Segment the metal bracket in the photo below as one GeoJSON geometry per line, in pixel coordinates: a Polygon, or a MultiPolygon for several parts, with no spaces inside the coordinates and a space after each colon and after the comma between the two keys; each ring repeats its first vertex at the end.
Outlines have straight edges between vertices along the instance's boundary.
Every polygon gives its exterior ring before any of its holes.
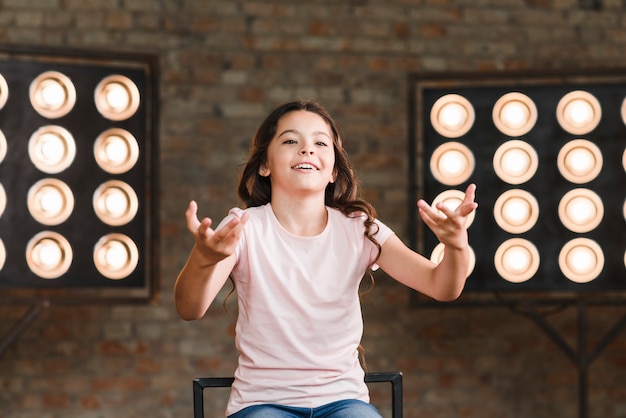
{"type": "Polygon", "coordinates": [[[47,301],[38,301],[33,304],[29,308],[18,320],[0,339],[0,359],[10,346],[15,343],[28,327],[34,323],[49,306],[49,302],[47,301]]]}

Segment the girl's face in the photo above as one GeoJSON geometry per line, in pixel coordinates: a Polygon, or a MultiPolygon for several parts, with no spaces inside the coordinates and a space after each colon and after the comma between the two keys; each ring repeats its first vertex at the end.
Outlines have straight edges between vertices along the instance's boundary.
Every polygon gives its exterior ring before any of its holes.
{"type": "Polygon", "coordinates": [[[272,139],[267,151],[267,162],[261,166],[259,173],[263,176],[270,176],[272,187],[272,194],[282,192],[295,196],[304,193],[319,192],[323,194],[328,184],[334,181],[334,171],[335,157],[333,136],[330,127],[322,117],[315,113],[306,111],[293,111],[284,115],[278,122],[275,136],[272,139]]]}

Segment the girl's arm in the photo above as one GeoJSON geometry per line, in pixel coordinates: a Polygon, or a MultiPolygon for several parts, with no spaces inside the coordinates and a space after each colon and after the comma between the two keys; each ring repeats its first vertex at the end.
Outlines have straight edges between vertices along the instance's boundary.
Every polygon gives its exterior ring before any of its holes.
{"type": "Polygon", "coordinates": [[[445,246],[443,257],[439,264],[435,264],[425,257],[408,248],[397,236],[393,235],[382,244],[382,250],[377,263],[385,272],[395,279],[411,288],[440,301],[448,301],[456,299],[461,293],[465,284],[469,263],[469,246],[466,226],[467,216],[476,209],[477,205],[474,201],[476,185],[470,184],[466,190],[464,199],[457,209],[452,210],[439,203],[435,209],[422,200],[417,203],[420,215],[424,221],[445,246]]]}
{"type": "Polygon", "coordinates": [[[248,217],[245,213],[242,218],[235,217],[217,231],[210,228],[212,221],[208,218],[204,218],[201,222],[197,217],[197,202],[191,201],[186,213],[187,227],[194,238],[195,244],[185,265],[180,272],[176,280],[174,291],[175,306],[180,317],[186,320],[200,319],[205,313],[226,281],[236,261],[234,251],[248,217]]]}

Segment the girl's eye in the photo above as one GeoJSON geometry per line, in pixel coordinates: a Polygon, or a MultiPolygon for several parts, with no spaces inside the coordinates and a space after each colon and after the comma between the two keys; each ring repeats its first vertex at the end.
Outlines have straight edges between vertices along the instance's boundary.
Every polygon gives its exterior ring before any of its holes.
{"type": "Polygon", "coordinates": [[[324,146],[324,147],[329,145],[325,142],[323,141],[319,141],[318,140],[317,145],[324,146]]]}
{"type": "Polygon", "coordinates": [[[292,139],[288,139],[283,142],[285,144],[292,144],[296,143],[296,141],[292,139]]]}

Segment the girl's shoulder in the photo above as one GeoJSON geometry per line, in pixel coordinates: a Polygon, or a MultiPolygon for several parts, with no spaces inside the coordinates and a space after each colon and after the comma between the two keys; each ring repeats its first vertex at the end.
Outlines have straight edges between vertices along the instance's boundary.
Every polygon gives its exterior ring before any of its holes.
{"type": "MultiPolygon", "coordinates": [[[[338,209],[328,207],[329,213],[329,219],[335,219],[335,221],[348,227],[356,230],[362,233],[365,229],[365,223],[368,217],[367,214],[361,211],[356,211],[346,215],[338,209]]],[[[377,218],[372,218],[373,223],[370,228],[370,233],[382,244],[389,236],[395,233],[384,223],[377,218]]]]}
{"type": "Polygon", "coordinates": [[[218,229],[225,224],[231,219],[235,217],[241,218],[244,214],[244,213],[248,213],[249,218],[249,222],[252,221],[254,222],[259,219],[267,216],[267,211],[268,205],[263,205],[255,207],[250,207],[243,209],[238,207],[234,207],[229,210],[227,214],[222,220],[219,224],[217,228],[218,229]]]}

